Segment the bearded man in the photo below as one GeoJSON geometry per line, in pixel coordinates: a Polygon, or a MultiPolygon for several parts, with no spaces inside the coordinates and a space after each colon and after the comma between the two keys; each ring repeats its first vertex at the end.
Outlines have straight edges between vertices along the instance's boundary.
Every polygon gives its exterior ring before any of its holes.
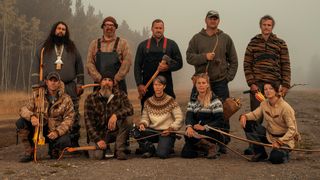
{"type": "Polygon", "coordinates": [[[80,127],[79,120],[80,122],[79,105],[79,97],[82,93],[81,85],[85,84],[84,83],[84,72],[82,60],[80,54],[77,49],[73,41],[69,37],[70,35],[68,27],[66,23],[59,21],[52,26],[50,33],[45,41],[41,44],[36,53],[32,65],[31,79],[32,87],[34,90],[38,88],[42,82],[39,81],[40,71],[40,59],[43,49],[43,78],[50,72],[58,72],[65,86],[65,91],[72,99],[74,106],[75,113],[73,125],[71,129],[71,136],[72,146],[79,146],[78,142],[80,135],[79,131],[80,127]]]}
{"type": "Polygon", "coordinates": [[[133,107],[128,98],[125,92],[121,90],[115,85],[115,81],[114,76],[112,72],[106,72],[101,75],[100,88],[89,95],[85,101],[84,114],[85,123],[88,136],[89,140],[89,145],[93,145],[97,147],[97,150],[89,152],[89,157],[95,159],[102,159],[108,156],[107,152],[109,143],[115,142],[115,156],[120,160],[126,160],[127,156],[125,152],[126,148],[126,143],[129,132],[129,129],[131,125],[128,121],[126,117],[133,115],[133,107]]]}

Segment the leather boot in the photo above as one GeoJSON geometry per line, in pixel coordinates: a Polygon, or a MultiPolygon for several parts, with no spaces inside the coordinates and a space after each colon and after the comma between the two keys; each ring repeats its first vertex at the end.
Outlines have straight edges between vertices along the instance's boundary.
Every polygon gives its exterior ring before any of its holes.
{"type": "Polygon", "coordinates": [[[207,158],[210,159],[216,159],[217,157],[216,146],[215,144],[208,141],[209,140],[201,139],[198,143],[194,144],[200,148],[203,148],[206,152],[207,150],[207,158]]]}
{"type": "Polygon", "coordinates": [[[29,138],[28,140],[28,136],[30,132],[30,131],[26,129],[20,129],[18,132],[18,134],[19,138],[20,138],[25,150],[25,154],[24,155],[19,161],[19,162],[23,162],[23,163],[32,161],[33,159],[34,148],[33,147],[31,144],[29,138]]]}

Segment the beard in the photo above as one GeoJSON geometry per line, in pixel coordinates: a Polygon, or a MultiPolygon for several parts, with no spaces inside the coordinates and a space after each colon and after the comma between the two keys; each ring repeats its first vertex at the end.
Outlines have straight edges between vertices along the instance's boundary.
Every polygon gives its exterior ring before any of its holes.
{"type": "Polygon", "coordinates": [[[67,39],[66,36],[62,36],[54,35],[53,38],[54,45],[55,44],[59,46],[63,44],[66,44],[67,43],[67,39]]]}
{"type": "Polygon", "coordinates": [[[104,96],[106,97],[111,95],[112,93],[112,87],[111,87],[107,85],[103,86],[101,86],[100,93],[104,96]]]}

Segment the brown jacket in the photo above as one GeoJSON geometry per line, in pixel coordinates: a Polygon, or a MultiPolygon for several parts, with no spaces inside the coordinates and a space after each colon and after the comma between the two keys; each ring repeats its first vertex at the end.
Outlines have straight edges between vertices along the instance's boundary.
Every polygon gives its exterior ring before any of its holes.
{"type": "MultiPolygon", "coordinates": [[[[47,93],[48,92],[45,92],[44,113],[44,125],[48,124],[49,132],[56,131],[58,132],[59,136],[61,136],[67,133],[70,129],[73,123],[74,119],[74,113],[73,104],[71,99],[69,95],[65,94],[63,91],[59,91],[58,94],[58,98],[53,105],[49,108],[49,103],[47,97],[46,99],[47,93]]],[[[21,117],[29,121],[31,121],[31,116],[35,114],[38,118],[37,112],[36,114],[37,109],[35,105],[35,99],[37,98],[31,98],[27,104],[20,109],[19,113],[21,117]]],[[[38,97],[36,92],[34,97],[38,97]]]]}

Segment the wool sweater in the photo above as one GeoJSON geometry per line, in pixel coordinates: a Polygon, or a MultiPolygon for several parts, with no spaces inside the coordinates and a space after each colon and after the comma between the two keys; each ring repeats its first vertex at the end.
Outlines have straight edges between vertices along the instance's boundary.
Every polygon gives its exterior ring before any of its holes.
{"type": "Polygon", "coordinates": [[[192,97],[190,102],[188,103],[186,117],[186,125],[188,126],[192,126],[196,124],[204,125],[208,125],[212,127],[223,127],[224,122],[223,115],[223,107],[222,102],[216,97],[218,96],[213,95],[210,103],[208,107],[204,107],[199,101],[197,98],[198,94],[197,96],[192,97]]]}
{"type": "Polygon", "coordinates": [[[291,73],[289,55],[288,49],[285,41],[279,38],[275,34],[271,34],[267,40],[264,39],[261,34],[259,34],[252,38],[248,45],[245,53],[244,64],[244,70],[246,79],[249,86],[258,82],[279,82],[283,86],[288,88],[290,87],[291,73]]]}
{"type": "Polygon", "coordinates": [[[147,127],[157,130],[165,130],[169,128],[169,127],[173,129],[174,130],[178,130],[182,127],[183,123],[183,117],[181,109],[177,102],[170,96],[166,94],[165,94],[161,97],[157,97],[153,96],[147,99],[145,103],[140,122],[140,124],[144,124],[147,127]]]}
{"type": "Polygon", "coordinates": [[[277,141],[287,144],[290,148],[294,148],[296,139],[299,139],[299,134],[297,129],[297,125],[295,117],[295,113],[291,106],[287,102],[280,98],[273,107],[271,106],[268,100],[263,101],[257,109],[252,112],[245,114],[247,120],[257,120],[262,117],[266,123],[266,134],[267,138],[270,143],[277,141]]]}

